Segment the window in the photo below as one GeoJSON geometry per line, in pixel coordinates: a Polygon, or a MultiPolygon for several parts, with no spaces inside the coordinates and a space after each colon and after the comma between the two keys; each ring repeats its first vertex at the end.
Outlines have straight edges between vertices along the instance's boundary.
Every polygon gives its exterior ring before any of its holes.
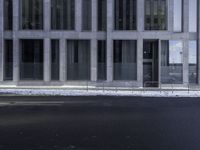
{"type": "Polygon", "coordinates": [[[182,32],[182,0],[175,0],[173,1],[174,3],[174,11],[173,9],[174,13],[174,17],[173,15],[174,23],[173,27],[175,32],[182,32]]]}
{"type": "Polygon", "coordinates": [[[189,0],[189,32],[197,32],[197,0],[189,0]]]}
{"type": "Polygon", "coordinates": [[[75,0],[51,0],[51,28],[54,30],[74,30],[75,22],[75,0]]]}
{"type": "Polygon", "coordinates": [[[136,41],[128,40],[115,40],[114,43],[114,52],[113,50],[114,56],[114,60],[113,58],[114,64],[114,80],[137,80],[137,51],[136,41]]]}
{"type": "Polygon", "coordinates": [[[106,71],[107,73],[106,68],[107,68],[106,65],[106,61],[107,63],[106,59],[106,55],[107,57],[106,52],[106,41],[100,40],[98,42],[98,80],[106,80],[106,71]]]}
{"type": "Polygon", "coordinates": [[[51,80],[59,80],[59,67],[60,69],[59,64],[60,64],[59,61],[59,40],[51,40],[51,80]]]}
{"type": "Polygon", "coordinates": [[[23,80],[43,80],[43,40],[21,40],[21,49],[20,70],[20,79],[23,80]]]}
{"type": "Polygon", "coordinates": [[[13,14],[13,9],[12,4],[13,6],[12,1],[13,0],[5,0],[4,3],[4,29],[7,30],[12,30],[13,23],[12,25],[13,21],[12,23],[13,20],[13,16],[12,18],[13,14]]]}
{"type": "Polygon", "coordinates": [[[137,16],[136,15],[137,9],[136,4],[136,0],[117,0],[113,1],[115,2],[114,10],[115,20],[115,30],[136,30],[136,20],[137,16]]]}
{"type": "Polygon", "coordinates": [[[4,80],[13,80],[13,41],[11,40],[5,40],[4,59],[4,80]]]}
{"type": "Polygon", "coordinates": [[[107,17],[107,1],[105,0],[98,0],[98,31],[106,31],[107,17]]]}
{"type": "Polygon", "coordinates": [[[90,31],[91,29],[91,13],[92,15],[91,8],[92,10],[91,6],[92,8],[91,1],[92,0],[83,0],[82,3],[82,30],[85,31],[90,31]]]}
{"type": "Polygon", "coordinates": [[[21,4],[20,7],[21,5],[21,23],[20,25],[21,29],[32,30],[44,29],[43,28],[43,0],[20,0],[21,4]]]}
{"type": "Polygon", "coordinates": [[[167,0],[145,0],[145,30],[166,30],[167,28],[167,0]]]}
{"type": "Polygon", "coordinates": [[[189,41],[189,83],[196,84],[197,82],[197,41],[193,40],[195,41],[189,41]]]}
{"type": "Polygon", "coordinates": [[[68,40],[67,43],[67,79],[70,80],[90,80],[90,41],[88,40],[68,40]]]}
{"type": "Polygon", "coordinates": [[[161,81],[164,84],[182,84],[183,82],[183,62],[182,57],[183,49],[183,45],[182,41],[162,41],[161,44],[161,81]]]}

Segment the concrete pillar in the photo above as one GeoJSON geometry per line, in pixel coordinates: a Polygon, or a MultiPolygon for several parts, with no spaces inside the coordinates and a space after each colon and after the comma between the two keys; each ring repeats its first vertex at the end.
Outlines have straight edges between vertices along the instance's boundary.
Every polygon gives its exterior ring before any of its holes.
{"type": "Polygon", "coordinates": [[[91,59],[91,81],[97,81],[97,40],[96,39],[92,39],[91,42],[91,57],[90,55],[91,59]]]}
{"type": "Polygon", "coordinates": [[[107,49],[107,81],[110,82],[108,81],[113,81],[113,42],[112,38],[113,24],[114,17],[113,12],[113,0],[107,0],[107,47],[106,45],[107,49]]]}
{"type": "Polygon", "coordinates": [[[174,0],[168,0],[168,31],[173,32],[173,30],[174,18],[173,20],[174,12],[173,11],[174,7],[173,2],[174,4],[174,0]]]}
{"type": "Polygon", "coordinates": [[[44,80],[45,82],[49,82],[51,79],[51,52],[50,43],[50,39],[46,38],[44,40],[44,80]]]}
{"type": "Polygon", "coordinates": [[[138,85],[139,87],[143,87],[143,39],[139,37],[137,41],[137,77],[138,85]]]}
{"type": "Polygon", "coordinates": [[[145,7],[144,9],[145,4],[144,0],[138,0],[137,3],[137,30],[140,32],[144,31],[144,18],[143,15],[144,17],[144,13],[145,7]]]}
{"type": "Polygon", "coordinates": [[[197,65],[198,71],[197,69],[198,79],[198,83],[200,86],[200,1],[198,0],[197,3],[198,7],[197,8],[198,15],[196,16],[198,17],[197,20],[197,39],[198,37],[197,42],[197,65]]]}
{"type": "Polygon", "coordinates": [[[184,33],[188,33],[187,34],[184,38],[183,43],[183,83],[186,84],[189,82],[189,40],[188,42],[189,38],[189,0],[183,0],[183,29],[184,33]]]}
{"type": "Polygon", "coordinates": [[[20,52],[19,48],[20,50],[19,40],[17,36],[18,36],[19,26],[19,0],[13,0],[13,78],[14,82],[18,82],[20,77],[19,78],[20,68],[20,52]]]}
{"type": "Polygon", "coordinates": [[[77,32],[81,32],[82,24],[82,0],[75,0],[75,29],[77,32]]]}
{"type": "Polygon", "coordinates": [[[47,32],[49,32],[51,27],[51,4],[50,0],[44,0],[44,4],[43,8],[44,12],[44,19],[43,17],[44,21],[44,30],[47,32]]]}
{"type": "Polygon", "coordinates": [[[4,4],[3,0],[0,0],[0,81],[3,81],[3,76],[4,72],[3,65],[3,57],[4,45],[4,41],[3,43],[4,39],[3,36],[4,38],[4,22],[3,18],[4,14],[3,4],[4,4]]]}
{"type": "Polygon", "coordinates": [[[59,45],[60,49],[60,80],[61,82],[65,82],[67,78],[67,48],[66,48],[67,46],[66,39],[62,39],[64,38],[60,39],[59,43],[60,47],[59,45]]]}

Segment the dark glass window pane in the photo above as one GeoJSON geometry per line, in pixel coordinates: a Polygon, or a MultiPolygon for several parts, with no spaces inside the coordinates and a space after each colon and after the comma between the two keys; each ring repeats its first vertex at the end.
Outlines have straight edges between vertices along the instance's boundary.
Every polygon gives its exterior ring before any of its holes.
{"type": "Polygon", "coordinates": [[[91,9],[92,4],[91,6],[91,0],[83,0],[82,3],[82,30],[85,31],[90,31],[91,29],[91,12],[92,14],[91,9]]]}
{"type": "Polygon", "coordinates": [[[114,11],[115,19],[115,30],[136,30],[136,22],[137,14],[136,16],[137,9],[136,4],[136,0],[115,0],[115,7],[114,11]]]}
{"type": "Polygon", "coordinates": [[[113,58],[114,64],[114,80],[137,80],[137,46],[136,41],[132,40],[115,40],[114,43],[114,52],[113,50],[114,56],[114,60],[113,58]]]}
{"type": "Polygon", "coordinates": [[[31,30],[31,29],[35,30],[39,29],[43,29],[43,0],[20,0],[21,8],[20,6],[21,10],[21,29],[27,29],[31,30]]]}
{"type": "Polygon", "coordinates": [[[59,40],[52,40],[51,43],[51,79],[54,80],[59,80],[59,63],[60,65],[59,60],[59,40]]]}
{"type": "Polygon", "coordinates": [[[5,44],[4,55],[4,80],[13,80],[13,41],[11,40],[5,40],[5,44]]]}
{"type": "Polygon", "coordinates": [[[5,0],[4,3],[4,26],[5,30],[12,30],[13,23],[12,25],[13,21],[13,16],[12,18],[13,14],[12,15],[13,11],[13,5],[12,7],[13,3],[12,5],[12,0],[5,0]]]}
{"type": "Polygon", "coordinates": [[[145,30],[166,30],[167,28],[167,0],[145,0],[145,30]]]}
{"type": "Polygon", "coordinates": [[[67,79],[70,80],[90,80],[90,41],[88,40],[68,40],[67,43],[67,79]]]}
{"type": "Polygon", "coordinates": [[[44,53],[43,46],[43,40],[21,40],[21,53],[20,70],[20,79],[23,80],[43,80],[43,51],[44,53]]]}
{"type": "Polygon", "coordinates": [[[105,0],[98,0],[98,30],[101,31],[106,31],[107,16],[107,1],[105,0]]]}
{"type": "Polygon", "coordinates": [[[75,0],[51,0],[51,26],[53,30],[74,30],[75,22],[75,0]]]}
{"type": "Polygon", "coordinates": [[[98,41],[98,80],[106,80],[106,67],[107,69],[106,64],[106,41],[98,41]]]}

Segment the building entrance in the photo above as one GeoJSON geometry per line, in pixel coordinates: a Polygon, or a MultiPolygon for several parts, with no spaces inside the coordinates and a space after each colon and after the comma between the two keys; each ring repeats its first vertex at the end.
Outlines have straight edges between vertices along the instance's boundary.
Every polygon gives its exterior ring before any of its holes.
{"type": "Polygon", "coordinates": [[[158,87],[159,85],[159,68],[158,55],[159,50],[158,46],[159,44],[158,40],[144,40],[143,51],[143,83],[144,87],[158,87]]]}

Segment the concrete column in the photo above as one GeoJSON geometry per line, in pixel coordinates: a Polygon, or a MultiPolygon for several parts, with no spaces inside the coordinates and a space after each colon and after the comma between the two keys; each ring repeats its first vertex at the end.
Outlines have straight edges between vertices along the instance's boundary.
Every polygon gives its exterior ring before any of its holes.
{"type": "Polygon", "coordinates": [[[198,37],[197,42],[197,63],[198,67],[197,65],[198,71],[197,69],[198,79],[198,83],[200,86],[200,1],[198,0],[197,3],[198,7],[197,8],[198,15],[196,16],[198,17],[197,22],[197,39],[198,37]]]}
{"type": "Polygon", "coordinates": [[[107,0],[107,47],[106,45],[107,49],[107,81],[110,82],[108,81],[113,81],[113,40],[112,38],[113,24],[114,17],[113,12],[113,0],[107,0]]]}
{"type": "Polygon", "coordinates": [[[4,22],[3,18],[4,14],[3,4],[4,4],[3,0],[0,0],[0,81],[3,81],[3,76],[4,72],[3,65],[3,57],[4,45],[4,41],[3,43],[4,39],[3,36],[4,38],[4,22]]]}
{"type": "Polygon", "coordinates": [[[20,12],[19,7],[19,0],[13,0],[13,78],[14,82],[18,82],[20,77],[19,78],[20,68],[20,52],[19,48],[20,50],[19,40],[17,36],[18,36],[19,26],[19,10],[20,12]]]}
{"type": "Polygon", "coordinates": [[[51,4],[50,0],[44,0],[44,7],[43,5],[44,13],[44,30],[47,32],[49,32],[51,27],[51,4]]]}
{"type": "Polygon", "coordinates": [[[145,7],[144,9],[145,4],[144,0],[138,0],[137,3],[137,30],[141,32],[144,31],[144,13],[145,7]]]}
{"type": "Polygon", "coordinates": [[[78,32],[80,32],[82,28],[82,0],[75,0],[75,30],[78,32]]]}
{"type": "Polygon", "coordinates": [[[97,13],[97,9],[98,11],[97,6],[97,0],[92,0],[92,32],[97,32],[97,16],[98,18],[97,13]]]}
{"type": "Polygon", "coordinates": [[[49,82],[51,79],[51,52],[50,43],[50,39],[46,38],[44,40],[44,80],[45,82],[49,82]]]}
{"type": "Polygon", "coordinates": [[[97,40],[96,39],[92,39],[91,42],[91,57],[90,55],[91,59],[91,81],[97,81],[97,40]]]}
{"type": "Polygon", "coordinates": [[[139,87],[143,87],[143,40],[140,36],[137,41],[137,77],[138,85],[139,87]]]}
{"type": "Polygon", "coordinates": [[[183,29],[184,33],[187,33],[187,36],[184,37],[183,44],[183,83],[185,84],[189,82],[189,40],[188,42],[189,38],[189,0],[183,0],[183,29]]]}
{"type": "Polygon", "coordinates": [[[59,44],[60,42],[59,46],[60,44],[59,48],[60,46],[60,80],[61,82],[65,82],[67,78],[67,60],[66,62],[67,58],[67,48],[66,48],[67,46],[66,39],[60,39],[59,44]]]}
{"type": "Polygon", "coordinates": [[[173,2],[174,4],[174,0],[168,0],[168,31],[173,32],[173,27],[174,21],[173,16],[174,18],[174,12],[173,11],[174,7],[173,2]]]}

